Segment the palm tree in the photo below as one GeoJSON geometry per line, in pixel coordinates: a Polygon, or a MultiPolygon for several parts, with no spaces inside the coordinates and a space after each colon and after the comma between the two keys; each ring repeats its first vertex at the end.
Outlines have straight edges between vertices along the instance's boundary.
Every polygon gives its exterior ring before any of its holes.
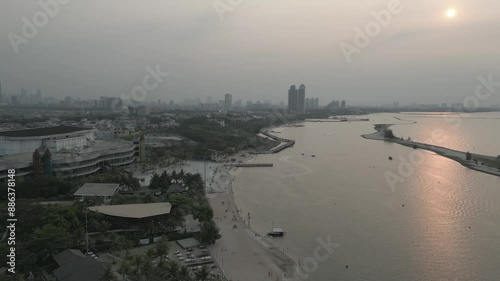
{"type": "Polygon", "coordinates": [[[131,256],[130,257],[130,262],[131,268],[130,273],[134,276],[138,276],[142,267],[143,259],[141,256],[137,255],[133,255],[131,256]]]}
{"type": "Polygon", "coordinates": [[[178,281],[188,281],[192,280],[188,270],[187,267],[183,266],[182,266],[178,274],[178,281]]]}
{"type": "Polygon", "coordinates": [[[178,175],[179,179],[184,180],[184,177],[186,173],[184,173],[186,172],[182,169],[180,170],[178,175]]]}
{"type": "Polygon", "coordinates": [[[132,271],[130,263],[128,260],[124,260],[120,265],[119,269],[118,267],[118,271],[121,275],[122,273],[122,279],[124,279],[127,274],[128,276],[131,272],[132,271]]]}
{"type": "Polygon", "coordinates": [[[115,275],[111,269],[111,267],[108,267],[108,268],[102,276],[101,275],[100,281],[116,281],[117,279],[116,275],[115,275]]]}
{"type": "Polygon", "coordinates": [[[151,274],[153,270],[153,260],[152,255],[155,255],[154,254],[154,249],[151,253],[148,249],[148,253],[142,258],[142,263],[140,268],[141,272],[141,275],[143,275],[147,281],[148,280],[150,279],[148,278],[151,274]]]}
{"type": "Polygon", "coordinates": [[[169,251],[169,246],[167,237],[164,235],[163,235],[160,240],[157,244],[155,250],[157,256],[159,256],[159,264],[161,265],[163,262],[164,256],[168,255],[169,251]]]}
{"type": "Polygon", "coordinates": [[[210,270],[205,266],[204,266],[200,269],[202,270],[197,271],[195,275],[197,280],[198,281],[207,281],[210,273],[210,270]]]}
{"type": "Polygon", "coordinates": [[[177,180],[178,176],[177,177],[177,173],[174,169],[174,171],[172,171],[171,176],[172,179],[177,180]]]}
{"type": "Polygon", "coordinates": [[[170,261],[167,263],[166,274],[167,280],[177,280],[177,278],[179,274],[179,265],[174,261],[170,261]]]}

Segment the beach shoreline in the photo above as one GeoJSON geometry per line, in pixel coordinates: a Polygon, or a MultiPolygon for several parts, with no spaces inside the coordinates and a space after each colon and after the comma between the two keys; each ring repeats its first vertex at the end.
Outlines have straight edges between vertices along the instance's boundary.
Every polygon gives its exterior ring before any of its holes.
{"type": "Polygon", "coordinates": [[[251,281],[256,280],[297,280],[292,273],[296,264],[294,260],[283,252],[264,236],[260,235],[248,225],[245,217],[236,204],[235,195],[232,184],[236,177],[244,168],[231,166],[235,163],[250,163],[258,158],[258,154],[251,154],[247,152],[240,152],[227,158],[236,160],[232,162],[215,162],[185,161],[166,167],[159,167],[134,175],[145,179],[143,184],[148,185],[153,173],[170,172],[181,169],[189,173],[199,173],[204,177],[206,167],[206,196],[213,209],[215,221],[220,230],[221,238],[214,244],[208,247],[217,263],[229,280],[251,281]]]}
{"type": "MultiPolygon", "coordinates": [[[[232,258],[233,263],[232,266],[223,270],[230,279],[239,280],[297,280],[293,275],[293,269],[296,264],[294,260],[283,252],[264,236],[261,235],[247,225],[247,221],[236,203],[234,190],[232,184],[236,176],[240,173],[243,168],[231,167],[227,171],[230,175],[231,180],[227,185],[227,189],[225,193],[211,194],[207,195],[214,211],[214,217],[217,224],[221,231],[222,238],[210,247],[213,252],[217,253],[223,250],[236,248],[240,250],[232,258]]],[[[249,163],[257,159],[257,154],[241,159],[242,163],[249,163]]],[[[224,264],[222,257],[216,257],[218,264],[224,264]]],[[[225,264],[229,264],[226,259],[225,264]]]]}

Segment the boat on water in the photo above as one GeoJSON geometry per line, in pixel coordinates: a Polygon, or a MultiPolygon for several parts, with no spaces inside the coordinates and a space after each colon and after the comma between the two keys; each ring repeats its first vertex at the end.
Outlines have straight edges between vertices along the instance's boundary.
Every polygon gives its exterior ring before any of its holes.
{"type": "Polygon", "coordinates": [[[284,233],[283,229],[279,228],[274,228],[266,235],[274,237],[280,237],[284,236],[285,232],[284,233]]]}

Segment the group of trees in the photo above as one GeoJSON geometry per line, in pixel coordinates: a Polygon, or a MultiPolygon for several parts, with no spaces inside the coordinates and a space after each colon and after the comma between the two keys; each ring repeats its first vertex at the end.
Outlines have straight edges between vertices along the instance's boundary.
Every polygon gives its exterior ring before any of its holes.
{"type": "MultiPolygon", "coordinates": [[[[116,253],[131,248],[139,238],[151,237],[163,233],[171,233],[177,227],[183,224],[185,215],[191,214],[201,222],[203,228],[199,238],[205,243],[212,243],[220,237],[219,230],[213,221],[213,211],[205,195],[202,175],[187,173],[183,170],[155,175],[149,188],[165,191],[172,182],[177,182],[188,187],[188,192],[184,194],[172,194],[168,196],[140,195],[117,195],[112,200],[112,204],[150,203],[167,201],[172,204],[171,214],[150,221],[144,220],[140,224],[144,232],[124,235],[107,232],[110,230],[121,227],[125,228],[130,227],[118,218],[104,216],[95,212],[88,212],[85,207],[100,203],[89,200],[83,202],[75,201],[71,204],[43,205],[35,202],[44,200],[73,200],[73,194],[84,182],[111,183],[118,183],[130,190],[140,189],[140,181],[131,175],[120,170],[113,170],[77,180],[60,179],[55,177],[49,178],[44,177],[23,182],[19,181],[17,187],[16,217],[19,221],[16,225],[16,263],[21,275],[37,271],[44,267],[50,268],[54,266],[53,256],[58,253],[67,249],[79,249],[84,253],[86,249],[85,225],[87,220],[88,232],[93,234],[90,238],[90,250],[97,252],[107,252],[116,253]]],[[[207,279],[192,279],[183,273],[187,270],[170,262],[163,262],[160,256],[159,270],[148,270],[150,256],[133,257],[124,264],[134,269],[126,275],[145,274],[147,280],[178,280],[195,281],[207,279]],[[168,276],[163,272],[170,272],[168,276]]],[[[0,214],[0,219],[5,224],[7,217],[6,208],[0,214]]],[[[0,251],[8,253],[7,243],[1,243],[0,251]]],[[[158,247],[165,247],[163,242],[157,246],[157,253],[169,251],[158,247]]],[[[7,263],[7,258],[5,254],[0,259],[3,264],[7,263]]],[[[113,278],[114,274],[106,273],[104,277],[113,278]]]]}
{"type": "Polygon", "coordinates": [[[129,173],[125,172],[119,168],[113,168],[107,172],[95,174],[85,178],[79,181],[80,186],[87,182],[102,183],[119,183],[121,186],[126,188],[126,189],[134,191],[140,189],[140,184],[139,179],[135,178],[129,173]]]}
{"type": "MultiPolygon", "coordinates": [[[[93,175],[80,180],[62,179],[55,177],[50,177],[30,178],[16,183],[16,196],[19,198],[23,198],[61,200],[73,200],[73,193],[86,182],[105,183],[118,183],[126,188],[130,190],[138,190],[140,187],[140,183],[138,179],[129,174],[118,169],[114,169],[106,172],[93,175]]],[[[0,193],[0,200],[2,201],[6,200],[7,193],[5,192],[0,193]]],[[[0,185],[5,191],[7,188],[7,182],[0,185]]]]}
{"type": "Polygon", "coordinates": [[[165,171],[160,174],[154,174],[151,180],[149,187],[151,189],[159,189],[165,192],[172,183],[177,183],[188,187],[188,192],[183,194],[174,194],[168,195],[168,201],[174,206],[170,218],[173,219],[183,215],[192,214],[194,218],[199,220],[201,224],[201,228],[200,239],[202,243],[211,243],[220,238],[219,230],[213,221],[213,210],[205,195],[203,180],[200,174],[195,174],[187,173],[182,169],[178,172],[174,170],[170,173],[165,171]]]}
{"type": "MultiPolygon", "coordinates": [[[[16,206],[16,215],[18,222],[16,225],[16,244],[17,268],[23,273],[34,272],[39,268],[48,265],[52,263],[52,255],[69,248],[85,249],[85,214],[83,206],[79,204],[69,206],[57,205],[50,205],[46,206],[38,204],[32,204],[31,201],[19,199],[16,206]]],[[[6,243],[1,243],[0,248],[0,252],[7,252],[6,243]]],[[[4,254],[0,259],[3,264],[7,262],[4,254]]],[[[88,219],[98,219],[91,216],[90,214],[88,219]]]]}
{"type": "Polygon", "coordinates": [[[387,139],[395,139],[396,137],[391,129],[385,129],[384,132],[384,138],[387,139]]]}
{"type": "Polygon", "coordinates": [[[277,143],[266,138],[261,138],[257,136],[261,129],[271,126],[283,124],[283,120],[272,116],[264,118],[247,120],[237,120],[227,117],[218,117],[217,121],[224,121],[224,126],[213,119],[206,116],[197,116],[180,120],[177,128],[149,130],[143,133],[168,133],[184,136],[186,140],[168,143],[168,145],[159,147],[152,147],[149,161],[157,165],[165,164],[166,161],[173,161],[173,159],[182,159],[207,160],[214,151],[223,152],[227,154],[232,154],[245,149],[265,150],[277,145],[277,143]]]}
{"type": "MultiPolygon", "coordinates": [[[[17,181],[16,186],[16,196],[19,198],[40,198],[47,199],[52,198],[61,200],[72,199],[72,194],[77,190],[78,186],[75,182],[60,180],[56,178],[50,177],[41,177],[43,178],[32,179],[28,179],[24,181],[17,181]]],[[[7,193],[3,191],[0,195],[0,200],[6,200],[7,193]]],[[[7,190],[7,182],[3,182],[2,185],[3,190],[7,190]]]]}

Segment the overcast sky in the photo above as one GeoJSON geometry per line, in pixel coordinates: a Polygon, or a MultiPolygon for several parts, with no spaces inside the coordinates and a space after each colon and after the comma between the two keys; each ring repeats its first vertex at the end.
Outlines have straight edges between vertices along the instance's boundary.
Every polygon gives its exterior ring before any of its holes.
{"type": "MultiPolygon", "coordinates": [[[[148,92],[148,99],[176,100],[212,96],[213,100],[222,99],[225,92],[233,94],[233,99],[285,101],[290,84],[305,84],[307,97],[319,97],[322,105],[334,99],[345,99],[349,104],[418,103],[460,102],[473,93],[478,82],[477,77],[492,74],[495,81],[500,81],[500,1],[496,0],[425,0],[401,1],[402,12],[392,15],[392,19],[369,44],[351,57],[352,61],[348,63],[340,48],[342,42],[355,46],[353,40],[356,26],[362,29],[373,19],[371,12],[386,9],[390,0],[244,0],[193,0],[69,0],[34,36],[18,46],[19,52],[15,52],[8,33],[23,36],[23,16],[33,22],[34,14],[43,10],[37,1],[0,1],[0,79],[4,93],[17,94],[22,86],[32,93],[39,87],[45,96],[75,96],[91,98],[128,95],[135,86],[141,85],[147,66],[156,67],[171,74],[157,88],[148,92]],[[223,21],[213,3],[236,3],[235,7],[223,14],[223,21]],[[455,17],[447,17],[446,12],[452,8],[456,10],[455,17]]],[[[500,86],[487,103],[500,104],[500,86]]]]}

